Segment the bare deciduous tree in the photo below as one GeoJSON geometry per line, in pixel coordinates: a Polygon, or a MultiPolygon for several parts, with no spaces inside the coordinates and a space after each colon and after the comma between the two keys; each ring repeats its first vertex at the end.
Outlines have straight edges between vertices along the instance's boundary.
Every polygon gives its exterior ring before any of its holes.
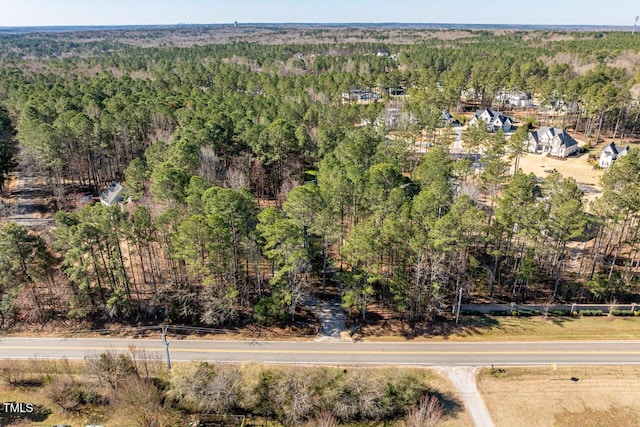
{"type": "Polygon", "coordinates": [[[111,350],[93,357],[86,357],[86,368],[88,373],[92,376],[96,377],[100,385],[105,385],[113,391],[117,390],[122,382],[130,376],[137,376],[138,372],[134,362],[130,356],[125,354],[119,354],[113,350],[111,350]]]}
{"type": "Polygon", "coordinates": [[[434,427],[440,425],[444,414],[444,409],[442,404],[435,395],[429,396],[425,396],[422,397],[418,406],[411,408],[405,417],[403,427],[434,427]]]}
{"type": "Polygon", "coordinates": [[[274,387],[272,394],[274,402],[275,410],[285,425],[300,425],[301,421],[309,416],[313,406],[312,389],[311,391],[307,375],[303,372],[288,370],[283,372],[281,377],[274,387]]]}
{"type": "Polygon", "coordinates": [[[358,419],[364,419],[377,420],[382,416],[384,411],[382,407],[381,401],[383,397],[383,390],[380,382],[369,378],[368,374],[363,370],[358,370],[350,375],[346,381],[340,397],[337,400],[333,410],[335,416],[342,420],[347,421],[358,419]]]}
{"type": "Polygon", "coordinates": [[[240,389],[242,377],[237,367],[223,364],[211,364],[203,362],[196,365],[186,365],[177,367],[172,371],[171,384],[174,396],[183,406],[196,411],[224,414],[240,402],[240,389]]]}
{"type": "Polygon", "coordinates": [[[235,189],[246,188],[250,187],[251,158],[249,154],[245,154],[234,158],[226,173],[226,182],[229,187],[235,189]]]}
{"type": "Polygon", "coordinates": [[[133,424],[138,427],[159,427],[165,424],[162,421],[164,411],[162,405],[162,401],[160,393],[156,387],[148,380],[135,377],[127,377],[122,383],[116,394],[115,405],[120,413],[126,413],[133,424]]]}

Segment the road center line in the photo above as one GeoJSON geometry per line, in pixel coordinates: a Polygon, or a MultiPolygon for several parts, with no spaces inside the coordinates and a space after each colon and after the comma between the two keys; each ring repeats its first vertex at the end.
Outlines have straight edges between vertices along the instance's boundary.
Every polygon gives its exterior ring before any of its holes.
{"type": "MultiPolygon", "coordinates": [[[[640,355],[640,350],[541,350],[521,351],[500,350],[494,351],[440,351],[436,350],[412,351],[377,350],[285,350],[253,349],[219,349],[211,348],[199,349],[172,347],[172,353],[222,353],[227,354],[231,353],[254,354],[287,354],[338,355],[640,355]]],[[[6,346],[0,345],[0,349],[23,350],[96,351],[100,352],[113,351],[125,352],[130,351],[130,347],[66,347],[44,346],[6,346]]],[[[163,350],[160,343],[157,348],[140,348],[136,347],[136,351],[154,352],[163,350]]]]}

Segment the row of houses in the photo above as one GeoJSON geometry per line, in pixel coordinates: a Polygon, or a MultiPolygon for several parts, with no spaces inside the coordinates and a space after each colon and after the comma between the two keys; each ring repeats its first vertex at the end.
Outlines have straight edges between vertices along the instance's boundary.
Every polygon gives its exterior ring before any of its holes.
{"type": "MultiPolygon", "coordinates": [[[[527,93],[523,91],[509,90],[504,88],[495,96],[494,101],[500,104],[518,108],[529,108],[535,106],[536,104],[531,96],[527,93]]],[[[483,94],[476,91],[472,86],[471,88],[463,89],[460,94],[460,100],[464,102],[476,104],[482,102],[483,94]]]]}
{"type": "Polygon", "coordinates": [[[386,92],[391,98],[406,98],[406,88],[403,86],[389,88],[383,91],[380,89],[356,88],[352,88],[347,92],[343,92],[341,97],[343,103],[368,104],[378,102],[383,100],[382,92],[386,92]]]}
{"type": "MultiPolygon", "coordinates": [[[[530,131],[526,146],[526,151],[533,153],[553,156],[560,158],[565,158],[577,152],[579,147],[577,141],[563,129],[553,127],[543,126],[531,132],[530,131]]],[[[501,129],[506,132],[512,130],[514,121],[511,117],[507,116],[500,112],[495,112],[490,109],[481,109],[476,111],[474,117],[470,120],[469,124],[473,126],[483,122],[485,123],[488,131],[495,132],[501,129]]],[[[617,158],[624,155],[628,152],[629,147],[616,146],[613,141],[602,150],[598,164],[602,168],[609,168],[617,158]]]]}
{"type": "MultiPolygon", "coordinates": [[[[530,133],[527,143],[527,151],[533,153],[546,154],[560,158],[565,158],[578,151],[578,142],[564,130],[557,128],[543,126],[536,130],[530,133]]],[[[598,163],[601,168],[608,168],[614,163],[616,159],[627,154],[630,148],[629,146],[620,146],[616,144],[613,141],[602,149],[598,163]]]]}

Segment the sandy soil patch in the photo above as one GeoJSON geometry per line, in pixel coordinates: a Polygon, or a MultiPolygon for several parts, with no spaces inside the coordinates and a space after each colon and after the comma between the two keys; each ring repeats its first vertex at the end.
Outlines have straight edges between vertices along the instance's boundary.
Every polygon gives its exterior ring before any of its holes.
{"type": "Polygon", "coordinates": [[[637,380],[640,376],[640,366],[592,366],[576,367],[560,366],[555,369],[550,366],[537,368],[525,368],[483,369],[478,376],[478,387],[491,414],[496,426],[564,426],[568,427],[583,426],[627,426],[640,425],[640,390],[637,386],[637,380]]]}
{"type": "Polygon", "coordinates": [[[585,193],[585,199],[590,202],[594,200],[601,194],[600,179],[604,171],[593,167],[588,161],[588,156],[586,153],[579,156],[572,156],[564,160],[553,157],[540,155],[531,153],[526,153],[520,160],[519,167],[526,173],[532,173],[541,178],[546,177],[551,171],[556,170],[565,177],[570,177],[576,180],[579,186],[585,193]]]}

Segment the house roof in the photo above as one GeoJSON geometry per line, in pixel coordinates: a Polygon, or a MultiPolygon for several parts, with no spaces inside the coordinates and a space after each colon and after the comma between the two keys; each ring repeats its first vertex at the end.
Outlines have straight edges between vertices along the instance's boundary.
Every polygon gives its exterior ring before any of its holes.
{"type": "Polygon", "coordinates": [[[614,142],[611,142],[610,144],[605,147],[604,147],[602,151],[605,152],[608,148],[612,154],[617,155],[618,155],[618,150],[614,142]]]}
{"type": "Polygon", "coordinates": [[[491,123],[492,122],[497,118],[503,125],[508,120],[512,121],[512,119],[508,116],[507,116],[500,112],[496,111],[495,112],[490,109],[487,108],[483,109],[478,109],[473,117],[479,119],[482,114],[486,111],[490,118],[491,123]]]}
{"type": "Polygon", "coordinates": [[[624,147],[616,146],[614,142],[611,142],[611,143],[604,147],[602,151],[604,152],[608,149],[610,149],[611,153],[616,156],[620,155],[624,155],[629,150],[629,146],[624,147]]]}
{"type": "Polygon", "coordinates": [[[476,110],[474,117],[479,119],[482,114],[486,111],[488,114],[491,120],[493,120],[496,114],[491,110],[487,108],[483,109],[480,109],[476,110]]]}
{"type": "Polygon", "coordinates": [[[556,137],[560,141],[560,145],[564,145],[566,147],[577,145],[577,141],[566,132],[562,129],[553,127],[541,126],[539,129],[530,133],[536,143],[539,143],[540,136],[549,133],[550,139],[555,139],[556,137]]]}
{"type": "Polygon", "coordinates": [[[120,194],[123,189],[122,185],[112,181],[107,188],[100,193],[100,200],[105,204],[109,206],[113,204],[123,200],[122,196],[120,194]]]}

